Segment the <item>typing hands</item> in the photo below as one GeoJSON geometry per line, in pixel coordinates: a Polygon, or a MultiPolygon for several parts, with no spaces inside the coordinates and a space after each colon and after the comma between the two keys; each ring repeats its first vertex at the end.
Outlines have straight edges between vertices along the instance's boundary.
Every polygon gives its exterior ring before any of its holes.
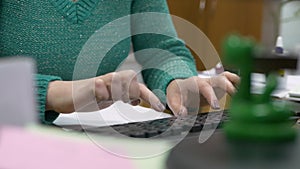
{"type": "Polygon", "coordinates": [[[212,108],[216,109],[220,108],[218,99],[222,97],[225,93],[232,94],[236,91],[235,86],[239,83],[240,79],[237,75],[229,72],[224,72],[217,76],[209,78],[192,77],[187,79],[178,79],[174,80],[168,85],[167,90],[167,97],[168,105],[176,117],[177,116],[186,115],[190,112],[197,110],[202,106],[206,104],[210,104],[212,108]]]}
{"type": "MultiPolygon", "coordinates": [[[[141,99],[151,106],[154,109],[158,111],[162,111],[166,108],[153,93],[144,85],[137,81],[136,72],[127,69],[126,71],[114,72],[93,78],[75,81],[54,81],[49,83],[47,98],[46,110],[53,110],[62,113],[71,113],[75,111],[79,112],[94,111],[107,107],[119,100],[134,105],[138,105],[141,99]]],[[[220,108],[218,99],[226,93],[233,94],[235,91],[235,87],[239,82],[239,76],[229,72],[225,72],[217,76],[209,78],[191,77],[187,79],[177,79],[172,81],[167,88],[167,103],[175,116],[184,115],[193,110],[199,110],[199,102],[201,106],[208,104],[216,109],[220,108]]]]}

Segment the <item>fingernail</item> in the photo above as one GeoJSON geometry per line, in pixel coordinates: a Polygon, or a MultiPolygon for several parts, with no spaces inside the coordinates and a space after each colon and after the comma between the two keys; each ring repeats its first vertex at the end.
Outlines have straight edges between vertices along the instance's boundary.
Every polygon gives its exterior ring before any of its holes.
{"type": "Polygon", "coordinates": [[[165,110],[165,106],[161,103],[159,102],[157,105],[157,106],[160,111],[164,111],[165,110]]]}
{"type": "Polygon", "coordinates": [[[212,104],[212,108],[215,109],[220,109],[219,101],[218,100],[214,100],[212,104]]]}
{"type": "Polygon", "coordinates": [[[185,109],[183,108],[182,107],[178,113],[178,116],[183,116],[185,113],[185,109]]]}
{"type": "Polygon", "coordinates": [[[135,106],[140,104],[141,100],[140,102],[140,99],[137,99],[130,101],[130,104],[135,106]]]}

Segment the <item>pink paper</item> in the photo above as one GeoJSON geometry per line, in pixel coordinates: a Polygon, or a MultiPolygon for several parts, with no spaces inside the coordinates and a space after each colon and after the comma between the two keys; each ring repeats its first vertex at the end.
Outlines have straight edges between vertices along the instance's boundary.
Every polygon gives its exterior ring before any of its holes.
{"type": "Polygon", "coordinates": [[[0,127],[0,168],[3,169],[107,169],[105,168],[114,169],[124,169],[133,168],[129,159],[122,158],[109,153],[92,143],[83,142],[50,136],[39,135],[35,133],[16,128],[0,127]]]}

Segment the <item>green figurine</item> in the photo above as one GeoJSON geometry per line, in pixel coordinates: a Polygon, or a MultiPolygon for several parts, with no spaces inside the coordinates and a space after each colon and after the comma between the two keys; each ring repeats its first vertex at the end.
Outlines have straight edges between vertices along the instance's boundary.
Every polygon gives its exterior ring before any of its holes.
{"type": "Polygon", "coordinates": [[[291,113],[285,104],[279,104],[278,102],[274,102],[271,97],[271,93],[277,88],[277,75],[270,73],[268,76],[265,89],[262,95],[255,95],[251,94],[251,73],[254,69],[254,59],[256,46],[254,41],[250,39],[241,37],[237,35],[230,35],[225,41],[223,48],[224,55],[223,58],[226,65],[231,65],[239,69],[241,80],[237,93],[232,97],[230,108],[230,116],[231,120],[224,127],[227,137],[233,140],[247,140],[263,142],[275,142],[290,141],[296,139],[296,131],[292,128],[293,123],[288,119],[292,115],[291,113]]]}

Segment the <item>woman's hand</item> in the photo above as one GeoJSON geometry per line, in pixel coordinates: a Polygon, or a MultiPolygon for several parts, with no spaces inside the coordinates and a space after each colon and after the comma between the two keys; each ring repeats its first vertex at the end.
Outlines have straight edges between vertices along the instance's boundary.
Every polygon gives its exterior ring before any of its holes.
{"type": "Polygon", "coordinates": [[[178,79],[174,80],[168,85],[167,90],[167,99],[168,105],[174,114],[175,116],[186,115],[193,110],[197,110],[202,106],[206,104],[212,105],[210,106],[215,109],[220,109],[219,101],[219,97],[220,99],[226,92],[231,95],[236,91],[235,86],[239,83],[240,79],[237,75],[229,72],[224,72],[217,76],[209,78],[201,78],[196,76],[186,79],[178,79]]]}
{"type": "Polygon", "coordinates": [[[54,81],[49,83],[47,95],[47,99],[46,110],[53,110],[57,112],[64,113],[71,113],[75,111],[95,111],[107,107],[115,102],[120,100],[126,103],[130,103],[133,105],[139,105],[139,99],[143,99],[147,103],[152,106],[152,108],[158,111],[162,111],[165,109],[163,104],[159,100],[146,86],[142,84],[137,81],[136,72],[129,70],[125,70],[127,71],[114,72],[106,74],[102,76],[97,77],[83,80],[73,81],[54,81]]]}

